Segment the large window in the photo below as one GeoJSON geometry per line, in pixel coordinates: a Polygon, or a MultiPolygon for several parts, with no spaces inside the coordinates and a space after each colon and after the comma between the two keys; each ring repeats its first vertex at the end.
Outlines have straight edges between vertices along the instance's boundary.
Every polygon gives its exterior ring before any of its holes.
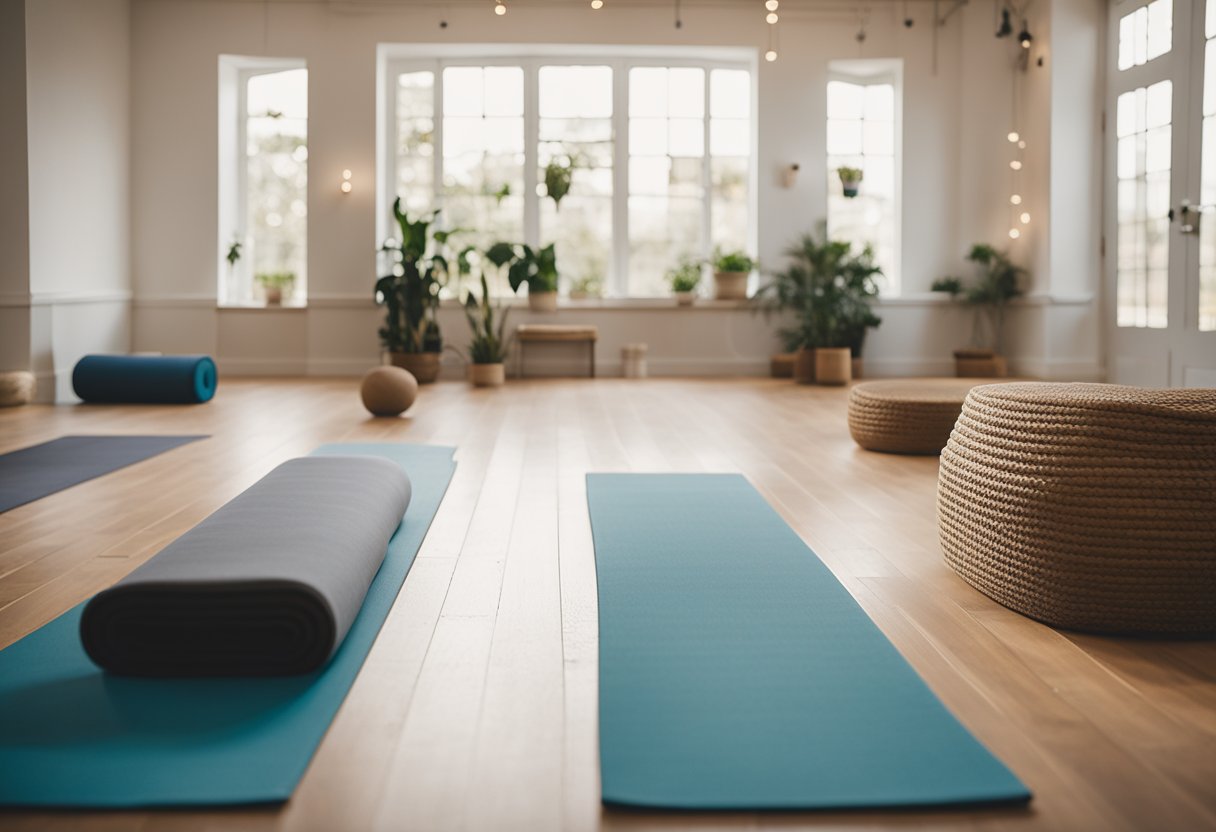
{"type": "MultiPolygon", "coordinates": [[[[382,153],[381,207],[385,236],[392,235],[388,208],[397,195],[414,214],[439,209],[442,226],[460,231],[459,244],[483,248],[499,240],[556,246],[563,291],[600,292],[610,296],[666,296],[665,273],[683,257],[707,259],[715,247],[754,250],[753,79],[750,59],[740,51],[730,59],[625,57],[591,52],[578,57],[427,57],[387,61],[384,103],[387,152],[382,153]]],[[[496,291],[507,291],[502,276],[491,275],[496,291]]]]}
{"type": "Polygon", "coordinates": [[[856,247],[871,246],[884,275],[882,287],[885,294],[898,293],[900,236],[899,184],[900,150],[898,67],[888,66],[889,62],[837,61],[830,66],[832,78],[827,84],[827,123],[828,231],[833,238],[851,241],[856,247]],[[846,194],[839,173],[842,167],[862,170],[862,178],[855,194],[846,194]]]}
{"type": "Polygon", "coordinates": [[[221,69],[221,121],[220,265],[219,300],[223,305],[302,304],[306,296],[307,264],[307,71],[301,63],[226,57],[221,69]]]}

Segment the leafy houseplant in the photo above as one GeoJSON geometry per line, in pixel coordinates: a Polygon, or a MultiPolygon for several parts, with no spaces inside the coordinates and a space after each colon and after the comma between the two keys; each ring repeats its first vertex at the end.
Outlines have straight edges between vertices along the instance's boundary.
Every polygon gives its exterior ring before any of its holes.
{"type": "Polygon", "coordinates": [[[677,300],[678,306],[691,306],[695,302],[697,289],[702,277],[702,267],[700,262],[684,257],[677,266],[667,272],[667,280],[677,300]]]}
{"type": "Polygon", "coordinates": [[[846,166],[842,166],[836,169],[841,182],[844,196],[848,198],[853,198],[858,195],[860,184],[863,180],[864,174],[862,169],[846,166]]]}
{"type": "Polygon", "coordinates": [[[750,273],[759,264],[743,251],[735,251],[725,252],[715,249],[713,260],[716,299],[725,299],[742,300],[747,298],[747,284],[750,273]]]}
{"type": "Polygon", "coordinates": [[[850,358],[859,358],[867,329],[880,325],[881,319],[872,313],[871,303],[878,293],[877,279],[882,271],[874,264],[872,250],[868,247],[855,254],[849,242],[828,240],[824,229],[819,237],[808,233],[786,251],[790,261],[785,270],[776,273],[757,295],[760,308],[767,312],[790,311],[796,316],[794,325],[778,331],[786,349],[799,351],[799,369],[795,374],[798,381],[809,382],[818,377],[817,364],[832,365],[837,379],[846,371],[851,376],[850,358]],[[823,350],[826,356],[811,355],[823,350]]]}
{"type": "MultiPolygon", "coordinates": [[[[392,264],[389,273],[377,279],[374,296],[377,304],[386,307],[385,322],[378,332],[382,345],[389,352],[392,363],[411,371],[421,383],[433,382],[439,374],[439,357],[443,347],[442,337],[436,318],[440,290],[448,274],[449,264],[444,256],[432,252],[432,241],[442,243],[447,241],[449,233],[429,231],[437,212],[413,220],[401,209],[401,198],[396,198],[392,211],[401,233],[400,240],[388,240],[380,250],[390,256],[392,264]]],[[[462,270],[466,268],[467,253],[463,251],[457,262],[462,270]]]]}
{"type": "Polygon", "coordinates": [[[556,263],[555,245],[551,244],[543,248],[535,249],[525,244],[512,248],[512,257],[508,273],[508,280],[513,292],[517,292],[522,285],[527,285],[530,310],[537,312],[555,312],[557,307],[557,293],[559,278],[556,263]]]}
{"type": "Polygon", "coordinates": [[[1004,345],[1004,327],[1006,308],[1009,302],[1023,293],[1020,284],[1027,271],[1011,262],[1007,255],[986,244],[975,244],[966,258],[977,266],[977,277],[969,283],[958,277],[943,277],[933,282],[931,290],[948,293],[952,298],[976,309],[972,327],[971,348],[955,350],[956,370],[960,376],[1005,376],[1007,372],[1006,363],[1002,353],[1004,345]]]}
{"type": "Polygon", "coordinates": [[[235,267],[242,255],[243,242],[239,239],[235,239],[230,244],[226,253],[225,258],[231,268],[235,267]]]}
{"type": "Polygon", "coordinates": [[[267,306],[281,306],[285,293],[290,295],[294,286],[296,275],[292,272],[276,272],[274,273],[258,273],[255,277],[255,281],[262,286],[266,300],[267,306]]]}
{"type": "Polygon", "coordinates": [[[544,169],[544,182],[547,195],[554,200],[555,208],[560,209],[560,202],[569,192],[571,188],[573,172],[575,165],[574,161],[568,157],[563,160],[559,158],[549,162],[544,169]]]}
{"type": "Polygon", "coordinates": [[[504,364],[509,344],[504,336],[507,311],[503,309],[496,328],[494,323],[495,313],[484,272],[481,277],[481,298],[480,303],[471,292],[466,296],[464,311],[473,334],[469,349],[471,362],[470,379],[475,386],[501,386],[505,380],[505,369],[504,364]]]}

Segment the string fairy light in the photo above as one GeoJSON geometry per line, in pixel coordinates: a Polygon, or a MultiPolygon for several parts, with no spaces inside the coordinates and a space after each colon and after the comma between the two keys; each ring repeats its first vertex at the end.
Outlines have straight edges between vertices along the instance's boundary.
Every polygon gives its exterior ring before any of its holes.
{"type": "Polygon", "coordinates": [[[495,0],[495,6],[494,11],[496,15],[501,16],[505,15],[507,12],[507,8],[505,4],[505,0],[495,0]]]}
{"type": "Polygon", "coordinates": [[[779,0],[765,0],[765,21],[768,27],[768,45],[764,57],[767,62],[774,62],[778,59],[777,42],[777,25],[779,18],[777,11],[779,7],[779,0]]]}

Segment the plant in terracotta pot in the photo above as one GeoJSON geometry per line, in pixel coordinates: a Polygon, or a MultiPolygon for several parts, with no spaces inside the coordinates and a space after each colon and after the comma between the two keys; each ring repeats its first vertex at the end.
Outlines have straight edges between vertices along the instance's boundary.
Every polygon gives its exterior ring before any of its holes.
{"type": "Polygon", "coordinates": [[[976,277],[967,283],[960,277],[946,277],[935,280],[930,289],[949,294],[951,298],[973,308],[974,312],[970,347],[955,350],[956,374],[961,377],[1006,377],[1007,363],[1003,355],[1005,314],[1008,303],[1023,293],[1020,285],[1028,271],[1012,263],[1006,254],[987,244],[975,244],[966,259],[976,265],[976,277]]]}
{"type": "Polygon", "coordinates": [[[282,306],[285,296],[289,298],[293,292],[296,277],[294,272],[275,272],[273,273],[259,273],[255,275],[255,280],[262,288],[267,306],[282,306]]]}
{"type": "Polygon", "coordinates": [[[499,309],[500,316],[495,327],[495,308],[491,301],[487,282],[483,272],[480,280],[481,288],[481,300],[477,300],[471,292],[467,294],[464,306],[465,314],[473,334],[469,347],[470,361],[470,380],[475,387],[500,387],[505,381],[505,361],[509,346],[505,333],[507,310],[499,309]]]}
{"type": "Polygon", "coordinates": [[[690,306],[695,303],[697,292],[702,276],[702,267],[700,262],[686,257],[681,260],[678,266],[668,271],[666,277],[679,306],[690,306]]]}
{"type": "Polygon", "coordinates": [[[861,183],[864,177],[863,169],[846,166],[842,166],[837,169],[837,174],[840,179],[842,187],[843,195],[848,198],[853,198],[858,196],[861,183]]]}
{"type": "MultiPolygon", "coordinates": [[[[387,240],[380,250],[389,262],[388,272],[376,281],[374,293],[375,302],[385,308],[384,324],[379,330],[379,337],[393,364],[409,370],[420,383],[431,383],[438,377],[443,343],[436,317],[440,291],[451,267],[446,257],[434,251],[434,245],[445,243],[452,232],[431,232],[430,227],[438,212],[413,220],[402,209],[400,197],[393,204],[393,213],[401,233],[400,240],[387,240]]],[[[458,269],[468,271],[467,249],[457,257],[458,269]]]]}
{"type": "Polygon", "coordinates": [[[882,322],[872,311],[871,305],[878,292],[877,279],[881,274],[868,247],[855,254],[849,242],[827,240],[826,229],[822,228],[819,235],[807,234],[785,251],[790,261],[785,269],[772,275],[771,279],[757,294],[758,305],[766,314],[789,312],[794,314],[794,324],[778,331],[787,352],[795,352],[794,379],[799,382],[846,383],[851,378],[853,350],[859,353],[866,331],[882,322]],[[824,379],[819,379],[821,366],[824,371],[824,379]]]}
{"type": "Polygon", "coordinates": [[[713,259],[715,290],[715,298],[721,300],[743,300],[747,298],[747,287],[750,274],[757,267],[758,263],[743,251],[733,251],[725,252],[716,248],[713,259]]]}
{"type": "Polygon", "coordinates": [[[543,248],[535,249],[525,243],[513,248],[513,259],[510,263],[508,274],[509,283],[513,291],[517,292],[522,285],[528,285],[529,310],[536,312],[555,312],[557,308],[557,294],[559,278],[556,263],[555,245],[551,244],[543,248]]]}

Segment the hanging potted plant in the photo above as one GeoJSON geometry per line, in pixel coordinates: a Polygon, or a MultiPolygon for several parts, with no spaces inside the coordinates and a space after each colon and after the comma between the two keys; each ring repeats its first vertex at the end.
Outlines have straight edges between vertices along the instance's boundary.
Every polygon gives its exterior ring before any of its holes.
{"type": "MultiPolygon", "coordinates": [[[[388,240],[380,249],[390,263],[389,272],[376,281],[374,295],[377,304],[385,307],[385,319],[378,336],[392,363],[409,371],[422,383],[434,382],[438,378],[443,343],[436,317],[440,290],[449,270],[448,260],[442,254],[431,252],[432,242],[443,244],[452,232],[429,232],[438,211],[413,221],[402,209],[400,197],[393,204],[393,213],[401,233],[400,240],[388,240]]],[[[468,271],[467,248],[456,258],[461,272],[468,271]]]]}
{"type": "Polygon", "coordinates": [[[501,315],[496,328],[494,321],[495,309],[491,302],[489,290],[484,272],[481,276],[481,299],[479,303],[471,292],[466,297],[464,307],[465,314],[473,334],[469,349],[470,357],[469,378],[474,387],[496,387],[505,383],[505,361],[509,345],[504,335],[508,310],[500,309],[501,315]]]}
{"type": "Polygon", "coordinates": [[[699,285],[702,277],[702,268],[701,263],[684,257],[678,266],[668,271],[666,277],[679,306],[685,307],[692,306],[695,302],[699,285]]]}
{"type": "Polygon", "coordinates": [[[535,249],[525,244],[512,248],[513,259],[509,263],[508,279],[513,292],[517,292],[521,286],[527,285],[529,307],[532,312],[552,313],[557,311],[557,293],[559,277],[556,265],[555,245],[551,244],[541,249],[535,249]]]}
{"type": "Polygon", "coordinates": [[[551,159],[544,169],[544,183],[547,195],[554,200],[555,208],[560,209],[560,201],[570,192],[575,162],[569,157],[551,159]]]}
{"type": "Polygon", "coordinates": [[[869,247],[854,255],[850,242],[826,240],[826,229],[821,229],[821,239],[808,233],[786,251],[790,261],[785,270],[775,273],[772,278],[757,294],[759,306],[765,313],[792,312],[795,317],[794,325],[778,331],[786,349],[795,353],[793,376],[800,383],[844,384],[851,379],[854,350],[859,355],[866,331],[882,322],[872,313],[871,304],[878,293],[876,279],[882,272],[873,262],[869,247]]]}
{"type": "Polygon", "coordinates": [[[259,273],[255,276],[255,280],[262,288],[267,306],[273,307],[281,306],[286,295],[289,299],[293,292],[296,275],[292,272],[280,272],[278,273],[259,273]]]}
{"type": "Polygon", "coordinates": [[[858,196],[860,185],[864,176],[862,169],[846,166],[842,166],[836,169],[842,185],[843,195],[847,198],[853,198],[858,196]]]}
{"type": "Polygon", "coordinates": [[[747,298],[748,281],[751,273],[756,267],[758,263],[743,251],[724,252],[716,248],[713,259],[715,290],[715,298],[721,300],[743,300],[747,298]]]}
{"type": "Polygon", "coordinates": [[[958,277],[946,277],[935,280],[930,289],[950,294],[951,298],[974,308],[971,347],[955,350],[956,374],[960,377],[1005,377],[1008,372],[1006,359],[1003,355],[1005,314],[1008,303],[1022,294],[1020,284],[1027,271],[1011,262],[1007,255],[986,244],[975,244],[966,258],[977,266],[977,277],[968,284],[958,277]]]}

